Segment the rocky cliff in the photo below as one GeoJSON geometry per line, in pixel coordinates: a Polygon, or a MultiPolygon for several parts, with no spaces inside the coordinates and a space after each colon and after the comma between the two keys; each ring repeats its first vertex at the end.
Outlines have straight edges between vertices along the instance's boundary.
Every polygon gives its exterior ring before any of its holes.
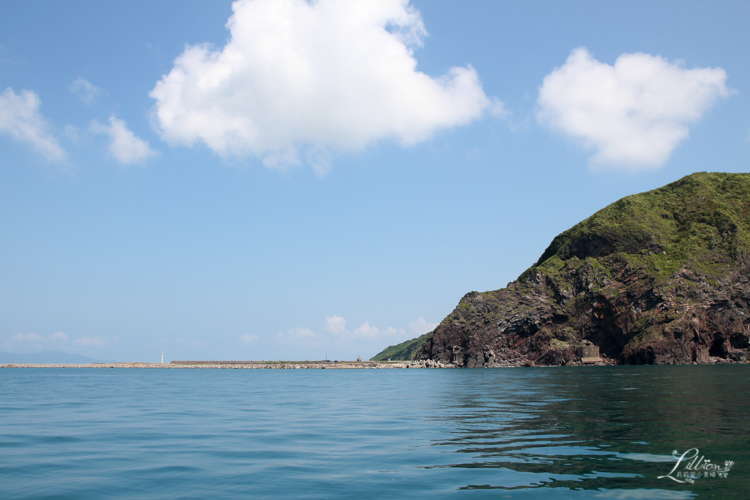
{"type": "Polygon", "coordinates": [[[555,238],[535,265],[504,289],[482,293],[472,292],[463,297],[456,308],[428,337],[412,357],[467,367],[569,365],[588,361],[611,364],[675,364],[743,361],[749,358],[750,325],[750,174],[697,173],[661,188],[621,199],[555,238]],[[583,358],[591,347],[598,348],[601,359],[583,358]]]}

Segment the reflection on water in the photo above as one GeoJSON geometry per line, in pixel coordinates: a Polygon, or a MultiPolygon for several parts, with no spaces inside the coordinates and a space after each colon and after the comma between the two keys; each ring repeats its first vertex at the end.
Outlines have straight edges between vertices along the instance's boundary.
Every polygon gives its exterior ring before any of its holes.
{"type": "Polygon", "coordinates": [[[750,404],[750,365],[724,366],[593,367],[450,370],[0,370],[0,489],[2,498],[414,498],[433,497],[504,498],[614,498],[625,499],[750,498],[750,404]],[[693,484],[681,484],[664,477],[674,465],[673,449],[681,453],[693,447],[712,462],[735,461],[726,478],[700,478],[693,484]]]}
{"type": "Polygon", "coordinates": [[[473,370],[458,378],[446,398],[446,412],[437,418],[453,428],[448,437],[436,444],[466,457],[461,461],[451,460],[435,467],[499,469],[516,473],[484,476],[487,482],[467,484],[462,488],[516,490],[561,488],[560,496],[577,496],[572,490],[596,490],[601,494],[607,492],[617,498],[691,498],[707,496],[750,498],[750,452],[750,406],[746,397],[750,392],[750,366],[661,366],[643,367],[565,368],[530,370],[473,370]],[[699,448],[700,454],[715,462],[733,461],[737,464],[725,478],[700,478],[693,484],[677,484],[659,476],[667,474],[675,464],[672,451],[684,452],[691,448],[699,448]]]}

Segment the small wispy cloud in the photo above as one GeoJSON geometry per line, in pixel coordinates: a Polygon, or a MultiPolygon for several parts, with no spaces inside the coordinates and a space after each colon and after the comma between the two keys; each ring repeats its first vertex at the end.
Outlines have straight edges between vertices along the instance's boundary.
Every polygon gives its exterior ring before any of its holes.
{"type": "Polygon", "coordinates": [[[31,146],[35,151],[51,161],[60,162],[65,160],[67,156],[52,131],[51,125],[40,113],[41,100],[37,94],[28,90],[23,90],[17,94],[9,87],[0,96],[0,132],[11,136],[14,140],[31,146]]]}
{"type": "Polygon", "coordinates": [[[156,151],[152,150],[148,143],[134,134],[127,126],[126,122],[112,115],[109,120],[109,125],[104,125],[95,120],[91,123],[90,130],[92,133],[109,135],[110,139],[110,143],[108,147],[110,154],[119,162],[123,164],[130,164],[143,161],[157,154],[156,151]]]}
{"type": "Polygon", "coordinates": [[[378,327],[369,325],[369,322],[365,322],[360,326],[354,330],[353,335],[354,338],[358,337],[366,339],[374,339],[390,337],[398,335],[404,336],[405,332],[405,329],[389,327],[382,329],[378,327]]]}
{"type": "Polygon", "coordinates": [[[348,322],[343,316],[333,315],[325,318],[325,323],[319,332],[306,327],[293,328],[269,338],[261,338],[247,334],[239,336],[240,341],[246,344],[253,344],[267,346],[278,344],[290,353],[289,349],[295,350],[302,356],[308,356],[310,352],[331,353],[347,353],[342,356],[350,356],[354,359],[355,355],[371,351],[375,353],[381,351],[384,347],[408,340],[433,330],[439,324],[429,322],[422,317],[409,323],[408,328],[378,326],[368,321],[364,321],[355,328],[347,328],[348,322]]]}
{"type": "Polygon", "coordinates": [[[35,333],[18,333],[10,338],[15,341],[20,342],[38,343],[43,341],[44,339],[42,336],[35,333]]]}
{"type": "Polygon", "coordinates": [[[440,324],[428,322],[422,317],[417,320],[409,323],[409,327],[412,332],[419,336],[432,331],[440,324]]]}
{"type": "MultiPolygon", "coordinates": [[[[350,341],[357,339],[368,340],[383,338],[388,338],[398,336],[403,337],[407,335],[406,329],[402,328],[387,327],[383,328],[373,325],[366,321],[352,331],[348,331],[346,328],[347,321],[342,317],[334,315],[326,318],[326,323],[325,330],[336,335],[340,339],[350,341]]],[[[433,330],[440,323],[431,323],[421,317],[416,320],[409,323],[409,329],[414,335],[418,336],[433,330]]]]}
{"type": "Polygon", "coordinates": [[[299,327],[297,328],[290,329],[285,333],[277,333],[277,339],[285,341],[300,341],[304,340],[308,341],[318,338],[314,331],[308,328],[299,327]]]}
{"type": "Polygon", "coordinates": [[[287,334],[294,337],[311,337],[315,336],[315,332],[310,329],[301,327],[299,328],[290,329],[287,334]]]}
{"type": "Polygon", "coordinates": [[[70,84],[69,90],[80,98],[82,102],[87,105],[91,105],[101,97],[107,93],[91,83],[83,77],[79,77],[70,84]]]}
{"type": "Polygon", "coordinates": [[[101,337],[97,336],[98,337],[80,337],[74,341],[77,344],[84,347],[102,347],[107,343],[101,337]]]}
{"type": "Polygon", "coordinates": [[[43,336],[36,333],[18,333],[10,337],[11,340],[17,342],[33,343],[37,344],[42,343],[47,343],[51,341],[67,341],[68,337],[65,333],[58,331],[47,336],[43,336]]]}
{"type": "Polygon", "coordinates": [[[378,337],[380,334],[380,330],[378,327],[372,326],[368,322],[364,322],[363,324],[354,330],[354,334],[359,336],[368,337],[378,337]]]}

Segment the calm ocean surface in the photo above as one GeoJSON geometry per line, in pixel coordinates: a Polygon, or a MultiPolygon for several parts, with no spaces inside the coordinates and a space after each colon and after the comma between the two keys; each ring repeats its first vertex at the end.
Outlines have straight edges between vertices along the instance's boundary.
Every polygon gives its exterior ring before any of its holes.
{"type": "MultiPolygon", "coordinates": [[[[278,370],[0,369],[0,499],[161,498],[440,498],[606,498],[625,499],[750,498],[750,365],[484,369],[470,370],[278,370]],[[701,477],[691,484],[664,478],[677,463],[671,452],[684,453],[693,447],[710,463],[735,462],[725,477],[701,477]]],[[[672,476],[677,478],[688,462],[682,461],[672,476]]]]}

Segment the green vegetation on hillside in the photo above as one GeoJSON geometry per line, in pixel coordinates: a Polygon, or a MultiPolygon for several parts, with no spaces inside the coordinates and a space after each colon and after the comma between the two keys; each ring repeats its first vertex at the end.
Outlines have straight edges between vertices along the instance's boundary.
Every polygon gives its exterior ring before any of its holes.
{"type": "Polygon", "coordinates": [[[394,346],[390,346],[372,358],[371,361],[386,361],[389,359],[394,360],[412,360],[416,354],[426,341],[429,335],[429,332],[419,337],[394,346]]]}
{"type": "Polygon", "coordinates": [[[595,261],[610,256],[623,258],[635,267],[649,267],[656,278],[665,278],[674,274],[682,266],[689,263],[694,270],[709,275],[721,271],[727,262],[736,259],[737,254],[750,252],[750,174],[734,174],[701,172],[683,178],[659,189],[626,197],[612,204],[556,237],[534,266],[521,275],[520,281],[540,270],[552,276],[561,269],[563,262],[576,258],[597,265],[595,261]]]}

